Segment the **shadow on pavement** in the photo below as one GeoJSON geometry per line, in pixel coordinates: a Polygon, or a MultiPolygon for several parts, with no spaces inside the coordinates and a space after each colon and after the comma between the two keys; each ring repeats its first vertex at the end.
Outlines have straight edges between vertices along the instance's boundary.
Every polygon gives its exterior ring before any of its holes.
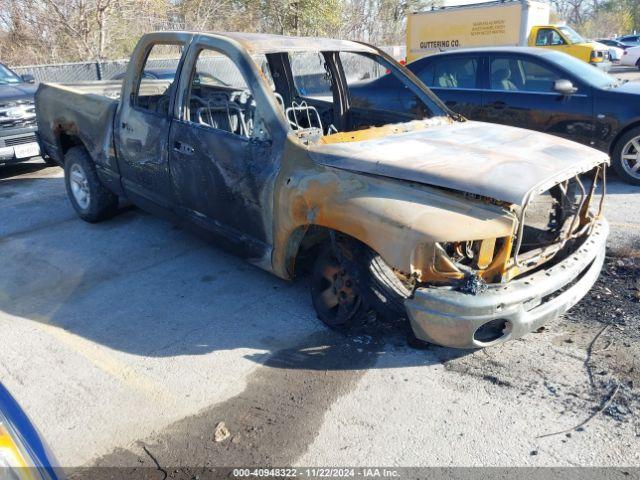
{"type": "Polygon", "coordinates": [[[41,160],[32,160],[32,161],[21,163],[5,165],[0,165],[0,180],[23,175],[28,175],[39,172],[47,168],[56,169],[60,167],[51,167],[41,160]]]}
{"type": "MultiPolygon", "coordinates": [[[[79,348],[87,341],[119,351],[146,357],[166,357],[202,355],[221,350],[252,349],[266,352],[246,355],[253,361],[279,368],[328,369],[372,368],[379,357],[385,356],[385,367],[422,364],[439,360],[423,351],[417,354],[406,346],[410,331],[406,320],[384,321],[370,317],[343,334],[330,331],[315,317],[304,277],[289,284],[259,269],[182,229],[137,210],[125,211],[113,219],[99,224],[88,224],[74,218],[70,205],[60,197],[65,189],[61,178],[42,178],[26,184],[10,181],[18,199],[15,207],[0,213],[0,246],[3,258],[0,276],[0,313],[11,315],[17,326],[22,319],[39,322],[44,328],[79,348]],[[37,188],[48,192],[47,196],[28,198],[37,188]]],[[[40,165],[14,165],[14,171],[36,172],[40,165]]]]}

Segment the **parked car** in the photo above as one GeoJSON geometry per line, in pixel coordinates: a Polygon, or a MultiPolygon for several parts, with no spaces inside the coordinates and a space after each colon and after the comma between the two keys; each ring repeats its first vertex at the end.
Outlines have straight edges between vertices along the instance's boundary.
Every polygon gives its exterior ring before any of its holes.
{"type": "Polygon", "coordinates": [[[640,35],[636,34],[632,34],[634,35],[627,35],[619,37],[616,38],[617,41],[631,47],[634,46],[640,46],[640,35]]]}
{"type": "Polygon", "coordinates": [[[21,479],[56,480],[62,478],[57,467],[57,462],[34,426],[19,405],[4,386],[0,382],[0,478],[7,479],[21,479]]]}
{"type": "Polygon", "coordinates": [[[516,126],[561,136],[596,148],[611,155],[612,165],[624,181],[640,186],[640,84],[617,80],[604,72],[596,70],[566,54],[538,49],[513,47],[496,47],[481,49],[470,49],[433,55],[412,63],[407,66],[452,109],[470,119],[516,126]]]}
{"type": "MultiPolygon", "coordinates": [[[[173,81],[176,73],[175,69],[168,68],[166,69],[146,69],[143,73],[143,78],[148,79],[165,80],[169,80],[173,81]]],[[[196,77],[193,81],[197,82],[214,83],[221,85],[228,85],[228,83],[206,72],[198,72],[196,77]]],[[[111,77],[111,80],[123,80],[126,76],[126,72],[122,72],[111,77]]]]}
{"type": "Polygon", "coordinates": [[[343,325],[372,309],[385,314],[407,315],[418,339],[453,347],[483,347],[524,335],[574,305],[595,282],[603,263],[608,226],[602,215],[602,200],[596,200],[609,156],[590,148],[549,135],[510,127],[468,121],[449,111],[427,88],[384,52],[365,44],[339,40],[264,35],[169,32],[143,35],[132,55],[119,101],[102,95],[103,82],[73,86],[41,84],[35,99],[45,151],[63,164],[70,203],[82,219],[94,223],[115,215],[120,196],[149,211],[186,222],[260,267],[288,280],[309,265],[312,302],[319,318],[330,326],[343,325]],[[158,47],[164,53],[167,46],[182,46],[181,67],[173,81],[142,80],[145,62],[158,47]],[[231,69],[237,73],[233,86],[194,81],[201,71],[216,76],[231,69]],[[384,78],[385,94],[365,87],[384,78]],[[411,108],[398,100],[401,92],[412,92],[411,108]],[[207,62],[216,55],[226,61],[207,62]]]}
{"type": "Polygon", "coordinates": [[[631,47],[625,50],[623,56],[621,60],[621,65],[636,67],[640,70],[640,46],[635,47],[631,47]]]}
{"type": "MultiPolygon", "coordinates": [[[[156,68],[154,69],[146,69],[143,73],[143,78],[150,79],[173,79],[175,75],[176,69],[174,68],[168,68],[162,69],[156,68]]],[[[121,80],[126,77],[126,72],[121,72],[116,74],[111,77],[112,80],[121,80]]]]}
{"type": "Polygon", "coordinates": [[[630,47],[630,45],[623,43],[616,39],[597,39],[596,42],[603,44],[607,46],[616,48],[624,50],[630,47]]]}
{"type": "Polygon", "coordinates": [[[4,65],[0,63],[0,165],[25,161],[40,155],[40,150],[37,138],[37,127],[34,100],[34,94],[36,90],[33,77],[29,75],[20,76],[4,65]]]}
{"type": "Polygon", "coordinates": [[[607,43],[601,42],[599,39],[594,42],[602,45],[602,46],[607,48],[609,53],[609,58],[612,63],[619,63],[624,53],[624,49],[620,47],[614,46],[607,43]]]}

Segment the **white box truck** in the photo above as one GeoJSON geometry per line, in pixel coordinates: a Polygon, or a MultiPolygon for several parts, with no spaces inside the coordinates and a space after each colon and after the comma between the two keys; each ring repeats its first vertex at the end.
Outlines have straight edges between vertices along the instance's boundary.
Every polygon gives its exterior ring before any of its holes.
{"type": "Polygon", "coordinates": [[[548,4],[526,0],[496,1],[449,7],[433,8],[429,10],[409,14],[407,21],[407,61],[411,62],[428,54],[450,49],[489,46],[532,46],[556,49],[606,69],[609,65],[608,50],[606,46],[593,42],[588,42],[567,25],[550,25],[550,8],[548,4]]]}

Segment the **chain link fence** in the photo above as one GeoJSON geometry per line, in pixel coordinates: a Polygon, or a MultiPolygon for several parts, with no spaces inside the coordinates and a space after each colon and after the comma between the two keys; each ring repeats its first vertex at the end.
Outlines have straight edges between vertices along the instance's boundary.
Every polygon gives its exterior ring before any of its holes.
{"type": "MultiPolygon", "coordinates": [[[[83,62],[37,65],[16,66],[11,69],[20,75],[31,74],[37,82],[70,83],[84,81],[107,80],[124,76],[129,62],[127,58],[101,62],[83,62]]],[[[164,70],[176,69],[178,60],[174,58],[170,59],[150,59],[146,68],[164,70]]],[[[404,59],[406,50],[404,46],[389,46],[380,48],[398,60],[404,59]]]]}

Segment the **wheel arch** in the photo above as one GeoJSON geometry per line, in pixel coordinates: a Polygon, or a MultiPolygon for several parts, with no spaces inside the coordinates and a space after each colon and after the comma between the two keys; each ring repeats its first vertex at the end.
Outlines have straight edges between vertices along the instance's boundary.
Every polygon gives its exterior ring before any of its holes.
{"type": "Polygon", "coordinates": [[[331,228],[315,224],[305,224],[299,226],[292,231],[287,240],[283,261],[284,277],[291,279],[295,278],[300,272],[305,270],[312,262],[311,254],[326,242],[330,241],[332,233],[351,237],[349,235],[331,228]]]}
{"type": "Polygon", "coordinates": [[[65,162],[64,161],[64,157],[71,148],[76,147],[80,147],[84,148],[88,152],[89,152],[88,148],[82,140],[78,135],[66,132],[60,132],[58,136],[59,151],[61,152],[61,163],[65,162]]]}
{"type": "Polygon", "coordinates": [[[618,132],[612,141],[609,146],[609,155],[612,156],[616,147],[618,142],[619,142],[620,138],[630,131],[637,128],[640,129],[640,119],[636,119],[627,125],[618,132]]]}

